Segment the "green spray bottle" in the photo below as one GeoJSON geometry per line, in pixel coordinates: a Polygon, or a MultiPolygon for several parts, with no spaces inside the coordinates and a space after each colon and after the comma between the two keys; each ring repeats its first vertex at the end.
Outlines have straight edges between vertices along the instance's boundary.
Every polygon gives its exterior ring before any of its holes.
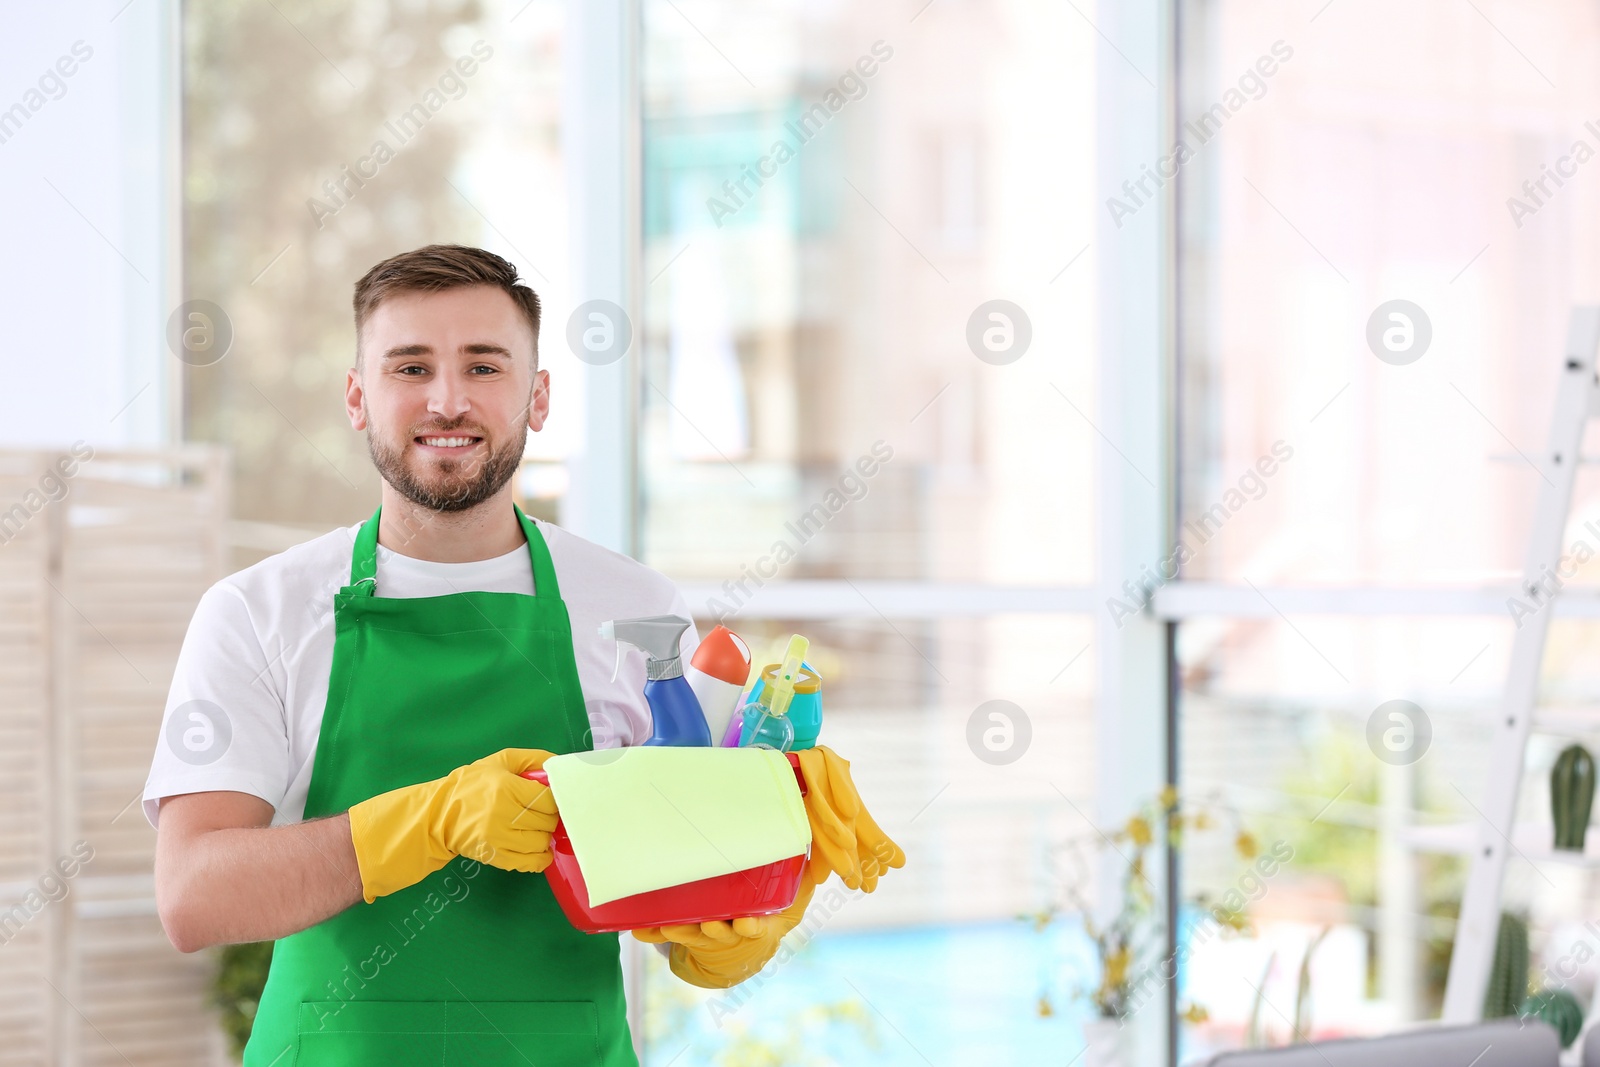
{"type": "Polygon", "coordinates": [[[794,696],[795,685],[801,674],[801,666],[809,649],[809,640],[801,635],[792,635],[773,684],[762,687],[760,694],[743,709],[744,722],[756,721],[747,746],[764,745],[787,753],[793,745],[795,736],[794,724],[786,714],[794,696]]]}

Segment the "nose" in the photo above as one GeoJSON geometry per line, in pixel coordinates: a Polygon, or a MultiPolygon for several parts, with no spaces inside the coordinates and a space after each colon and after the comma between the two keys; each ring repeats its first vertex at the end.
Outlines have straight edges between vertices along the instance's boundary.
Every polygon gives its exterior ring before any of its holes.
{"type": "Polygon", "coordinates": [[[443,419],[455,419],[467,413],[471,407],[470,396],[464,384],[454,374],[436,374],[428,392],[428,410],[430,414],[443,419]]]}

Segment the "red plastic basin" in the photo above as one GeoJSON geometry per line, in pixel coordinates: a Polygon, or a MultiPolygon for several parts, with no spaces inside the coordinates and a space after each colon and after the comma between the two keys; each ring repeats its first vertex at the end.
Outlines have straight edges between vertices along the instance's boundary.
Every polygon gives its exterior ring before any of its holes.
{"type": "MultiPolygon", "coordinates": [[[[777,913],[789,907],[796,898],[807,854],[798,855],[754,868],[625,897],[600,905],[590,904],[586,885],[564,825],[559,823],[552,837],[553,862],[545,873],[558,904],[574,927],[586,933],[618,932],[649,927],[697,923],[777,913]]],[[[807,788],[795,754],[787,753],[803,797],[807,788]]],[[[547,784],[548,780],[544,771],[528,771],[522,776],[547,784]]]]}

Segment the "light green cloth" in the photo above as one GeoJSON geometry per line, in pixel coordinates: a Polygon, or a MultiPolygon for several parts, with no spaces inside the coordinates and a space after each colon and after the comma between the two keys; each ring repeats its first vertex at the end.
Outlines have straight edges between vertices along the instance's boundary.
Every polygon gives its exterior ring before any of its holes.
{"type": "Polygon", "coordinates": [[[554,756],[543,765],[593,905],[644,892],[751,868],[804,853],[811,840],[810,826],[793,768],[782,753],[765,749],[633,747],[554,756]]]}

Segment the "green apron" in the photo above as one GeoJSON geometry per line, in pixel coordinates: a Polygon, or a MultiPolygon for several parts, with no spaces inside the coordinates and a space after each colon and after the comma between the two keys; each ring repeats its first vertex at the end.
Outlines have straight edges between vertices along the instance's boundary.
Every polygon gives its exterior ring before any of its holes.
{"type": "MultiPolygon", "coordinates": [[[[627,1027],[618,935],[584,935],[568,924],[543,876],[505,871],[460,856],[421,882],[278,941],[244,1061],[246,1067],[406,1065],[556,1067],[638,1067],[627,1027]]],[[[574,657],[570,623],[547,547],[536,525],[517,510],[532,560],[536,596],[476,591],[429,598],[382,598],[375,595],[378,512],[358,532],[349,584],[335,596],[336,637],[328,694],[304,816],[307,820],[338,813],[381,792],[434,779],[504,747],[537,748],[564,754],[593,745],[574,657]]]]}

